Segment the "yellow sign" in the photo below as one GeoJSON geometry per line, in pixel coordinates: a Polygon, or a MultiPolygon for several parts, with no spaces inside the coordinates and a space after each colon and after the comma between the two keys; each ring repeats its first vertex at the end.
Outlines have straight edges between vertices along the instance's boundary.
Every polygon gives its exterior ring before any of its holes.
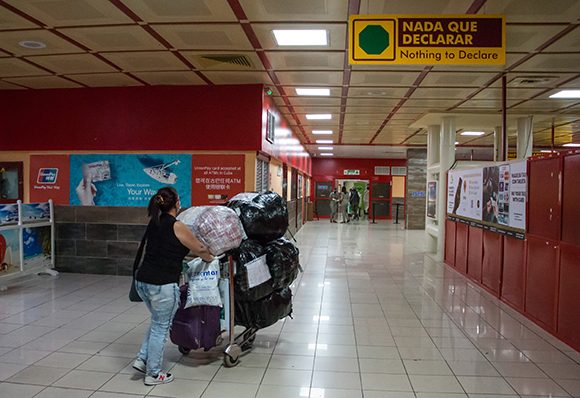
{"type": "Polygon", "coordinates": [[[364,64],[407,65],[411,64],[434,65],[505,65],[505,17],[497,15],[354,15],[349,18],[349,63],[354,64],[364,64]]]}

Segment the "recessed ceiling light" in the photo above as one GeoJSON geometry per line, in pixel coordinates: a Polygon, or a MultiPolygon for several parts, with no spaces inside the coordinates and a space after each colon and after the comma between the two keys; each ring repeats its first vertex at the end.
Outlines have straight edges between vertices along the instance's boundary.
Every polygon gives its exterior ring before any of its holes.
{"type": "Polygon", "coordinates": [[[332,144],[333,142],[333,140],[316,140],[316,143],[319,144],[332,144]]]}
{"type": "Polygon", "coordinates": [[[456,140],[455,145],[459,145],[459,141],[458,143],[456,140]]]}
{"type": "Polygon", "coordinates": [[[562,145],[565,147],[580,147],[580,143],[569,143],[562,145]]]}
{"type": "Polygon", "coordinates": [[[560,99],[564,98],[565,99],[580,98],[580,90],[563,90],[551,95],[550,94],[549,98],[553,98],[560,99]]]}
{"type": "Polygon", "coordinates": [[[18,43],[20,46],[29,49],[43,49],[47,47],[48,46],[44,43],[39,41],[29,40],[23,40],[18,43]]]}
{"type": "Polygon", "coordinates": [[[314,130],[311,132],[315,135],[332,135],[333,133],[333,131],[331,130],[314,130]]]}
{"type": "Polygon", "coordinates": [[[334,154],[332,153],[320,153],[321,156],[334,156],[334,154]]]}
{"type": "Polygon", "coordinates": [[[332,150],[335,148],[332,146],[319,146],[318,149],[321,150],[332,150]]]}
{"type": "Polygon", "coordinates": [[[481,136],[485,134],[485,132],[479,131],[465,131],[461,133],[461,135],[466,136],[481,136]]]}
{"type": "Polygon", "coordinates": [[[329,96],[330,94],[330,89],[328,88],[296,88],[296,91],[297,95],[304,96],[329,96]]]}
{"type": "Polygon", "coordinates": [[[309,120],[328,120],[332,119],[332,115],[330,114],[306,114],[306,119],[309,120]]]}
{"type": "Polygon", "coordinates": [[[326,30],[316,29],[308,29],[304,30],[298,29],[292,30],[272,30],[278,46],[324,46],[328,45],[328,34],[326,30]]]}

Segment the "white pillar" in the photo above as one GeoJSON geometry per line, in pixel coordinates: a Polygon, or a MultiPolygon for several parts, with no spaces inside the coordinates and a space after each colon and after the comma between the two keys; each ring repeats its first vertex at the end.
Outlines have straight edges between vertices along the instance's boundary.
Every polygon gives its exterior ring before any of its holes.
{"type": "Polygon", "coordinates": [[[533,145],[533,116],[526,116],[528,117],[518,118],[517,123],[517,159],[526,159],[532,155],[533,145]]]}
{"type": "MultiPolygon", "coordinates": [[[[440,162],[440,125],[429,125],[427,129],[428,136],[427,137],[427,184],[431,181],[438,181],[439,175],[439,170],[432,167],[440,162]]],[[[437,227],[437,221],[426,216],[426,229],[427,251],[431,253],[437,253],[437,237],[434,232],[437,227]]],[[[425,191],[428,195],[429,190],[427,185],[425,191]]],[[[439,213],[437,213],[435,217],[439,218],[439,213]]]]}
{"type": "MultiPolygon", "coordinates": [[[[506,151],[506,148],[503,148],[502,133],[502,126],[496,126],[494,129],[494,156],[493,160],[497,162],[497,161],[501,161],[502,157],[502,151],[506,151]]],[[[507,158],[507,153],[506,155],[506,160],[507,158]]]]}
{"type": "Polygon", "coordinates": [[[440,169],[438,187],[438,202],[437,206],[438,218],[438,243],[437,258],[441,260],[444,258],[445,244],[445,227],[447,200],[447,172],[454,162],[455,158],[455,149],[456,131],[454,118],[445,116],[442,120],[440,136],[440,169]]]}

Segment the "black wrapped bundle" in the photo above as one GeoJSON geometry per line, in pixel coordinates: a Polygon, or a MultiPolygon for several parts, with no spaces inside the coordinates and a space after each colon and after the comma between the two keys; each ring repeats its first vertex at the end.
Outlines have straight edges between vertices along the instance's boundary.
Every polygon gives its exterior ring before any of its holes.
{"type": "Polygon", "coordinates": [[[274,324],[279,320],[291,315],[292,311],[292,293],[290,288],[286,288],[263,299],[255,302],[247,302],[235,301],[235,324],[250,328],[256,328],[260,329],[265,328],[274,324]]]}
{"type": "Polygon", "coordinates": [[[265,251],[262,245],[255,241],[251,240],[244,240],[238,248],[231,251],[230,253],[233,257],[236,263],[236,273],[234,279],[236,300],[249,301],[257,301],[269,295],[273,292],[273,280],[271,279],[257,286],[250,288],[248,284],[248,280],[246,264],[265,255],[265,251]]]}
{"type": "Polygon", "coordinates": [[[248,237],[264,244],[284,236],[288,227],[288,212],[285,200],[279,194],[272,192],[263,192],[265,193],[255,194],[245,193],[237,195],[228,202],[227,206],[237,211],[244,227],[244,229],[248,237]]]}
{"type": "Polygon", "coordinates": [[[272,277],[274,290],[278,290],[286,288],[291,285],[298,275],[300,267],[299,260],[299,249],[291,242],[283,237],[267,244],[265,248],[266,260],[272,277]]]}

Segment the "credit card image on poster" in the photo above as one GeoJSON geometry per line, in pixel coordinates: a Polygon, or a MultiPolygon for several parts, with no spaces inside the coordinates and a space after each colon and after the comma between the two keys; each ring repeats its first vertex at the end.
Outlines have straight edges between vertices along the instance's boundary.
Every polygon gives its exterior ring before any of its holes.
{"type": "Polygon", "coordinates": [[[103,160],[101,161],[93,162],[86,165],[87,166],[91,176],[92,182],[99,182],[106,181],[111,179],[111,170],[110,165],[108,160],[103,160]]]}

